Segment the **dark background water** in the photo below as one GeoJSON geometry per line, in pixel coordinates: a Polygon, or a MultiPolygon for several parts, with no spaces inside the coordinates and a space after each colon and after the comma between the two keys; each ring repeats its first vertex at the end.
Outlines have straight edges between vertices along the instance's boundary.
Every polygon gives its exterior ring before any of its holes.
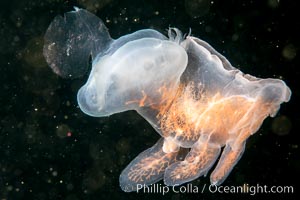
{"type": "MultiPolygon", "coordinates": [[[[299,38],[300,32],[296,29],[300,27],[297,1],[275,0],[237,1],[218,1],[192,0],[188,1],[114,0],[84,0],[74,1],[52,0],[1,0],[0,5],[0,81],[1,85],[0,108],[0,199],[100,199],[104,198],[129,199],[191,199],[195,197],[199,199],[248,199],[250,194],[212,194],[207,190],[202,194],[176,194],[169,192],[166,196],[149,194],[123,193],[119,187],[118,177],[120,173],[137,154],[154,144],[160,136],[136,112],[127,112],[104,118],[93,118],[83,114],[78,107],[76,101],[76,91],[86,81],[87,75],[79,79],[64,80],[56,76],[47,65],[42,54],[43,36],[48,26],[55,16],[71,10],[74,5],[90,10],[106,22],[113,38],[144,28],[153,28],[165,34],[168,27],[176,27],[187,33],[190,27],[193,35],[206,41],[230,60],[232,64],[244,72],[263,78],[271,77],[283,79],[293,92],[291,102],[283,104],[276,118],[267,118],[260,130],[248,139],[245,153],[223,185],[276,185],[281,186],[290,185],[294,187],[294,194],[255,194],[255,198],[269,196],[275,199],[295,199],[299,191],[299,126],[300,122],[299,95],[299,38]]],[[[200,188],[209,183],[209,177],[202,177],[191,183],[200,188]]]]}

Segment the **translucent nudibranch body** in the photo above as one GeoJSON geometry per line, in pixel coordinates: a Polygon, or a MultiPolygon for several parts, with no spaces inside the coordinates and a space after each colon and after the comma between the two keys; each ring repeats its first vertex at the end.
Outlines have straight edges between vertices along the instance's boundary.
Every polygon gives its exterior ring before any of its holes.
{"type": "Polygon", "coordinates": [[[161,137],[155,145],[138,155],[123,171],[120,176],[120,186],[125,192],[135,191],[138,184],[150,185],[163,179],[165,184],[171,186],[186,183],[206,174],[219,157],[218,163],[210,175],[211,184],[221,184],[226,178],[241,157],[244,150],[247,138],[258,130],[266,117],[275,115],[279,109],[281,103],[290,101],[291,91],[281,79],[262,79],[243,73],[231,65],[227,59],[205,42],[195,37],[189,36],[183,37],[178,29],[169,29],[168,37],[152,29],[144,29],[121,37],[115,40],[110,37],[108,30],[99,18],[85,10],[77,9],[62,16],[56,17],[50,25],[45,36],[44,55],[49,65],[55,73],[63,77],[77,77],[83,75],[87,70],[89,56],[92,56],[92,69],[87,81],[78,92],[77,99],[81,110],[89,116],[102,117],[129,110],[135,110],[151,124],[161,137]],[[182,156],[185,148],[191,148],[187,155],[182,156]]]}

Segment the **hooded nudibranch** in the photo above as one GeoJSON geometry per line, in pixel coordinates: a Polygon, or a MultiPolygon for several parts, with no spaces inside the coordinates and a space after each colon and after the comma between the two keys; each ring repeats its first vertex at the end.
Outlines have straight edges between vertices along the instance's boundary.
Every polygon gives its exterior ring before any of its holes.
{"type": "Polygon", "coordinates": [[[218,185],[224,181],[243,154],[247,138],[258,130],[266,117],[274,117],[283,102],[288,102],[292,93],[283,80],[277,79],[262,79],[243,73],[231,65],[227,59],[205,42],[189,35],[184,37],[178,29],[170,28],[167,37],[157,31],[150,29],[144,29],[121,37],[115,40],[110,37],[108,30],[100,19],[86,10],[75,8],[75,11],[66,13],[64,17],[58,16],[51,23],[45,35],[44,54],[46,60],[55,73],[63,77],[79,77],[86,72],[90,55],[92,59],[92,68],[88,80],[80,89],[77,96],[79,106],[82,111],[88,115],[98,117],[102,117],[129,110],[135,110],[146,120],[151,124],[161,137],[155,145],[141,153],[124,169],[119,178],[121,189],[127,192],[136,191],[139,184],[148,185],[155,183],[163,179],[164,183],[169,186],[179,185],[206,175],[218,158],[218,163],[210,175],[210,183],[218,185]],[[187,148],[191,150],[183,157],[182,152],[187,148]]]}

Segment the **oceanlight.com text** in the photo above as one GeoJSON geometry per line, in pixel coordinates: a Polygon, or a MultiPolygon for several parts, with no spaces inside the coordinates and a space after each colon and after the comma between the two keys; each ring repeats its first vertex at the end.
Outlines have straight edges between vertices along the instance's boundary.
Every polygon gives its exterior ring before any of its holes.
{"type": "Polygon", "coordinates": [[[286,193],[286,194],[295,192],[294,191],[294,187],[292,186],[274,186],[262,185],[258,184],[254,185],[245,184],[241,186],[223,186],[209,185],[208,189],[210,193],[228,193],[233,194],[238,193],[236,194],[243,193],[247,193],[251,195],[262,194],[274,194],[279,193],[283,194],[286,193]]]}

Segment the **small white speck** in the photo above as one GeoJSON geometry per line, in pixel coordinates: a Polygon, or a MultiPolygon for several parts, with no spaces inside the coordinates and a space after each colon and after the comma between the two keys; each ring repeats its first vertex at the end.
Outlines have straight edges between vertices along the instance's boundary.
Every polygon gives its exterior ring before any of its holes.
{"type": "Polygon", "coordinates": [[[52,174],[52,175],[56,177],[58,175],[57,171],[53,171],[52,174]]]}

